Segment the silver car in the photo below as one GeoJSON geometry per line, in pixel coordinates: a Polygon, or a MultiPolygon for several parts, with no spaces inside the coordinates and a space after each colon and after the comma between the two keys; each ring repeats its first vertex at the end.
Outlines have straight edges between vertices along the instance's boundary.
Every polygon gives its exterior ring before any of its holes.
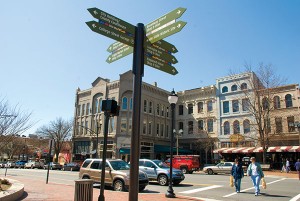
{"type": "Polygon", "coordinates": [[[220,174],[218,173],[226,174],[230,174],[231,172],[232,167],[234,163],[232,162],[225,162],[212,166],[207,166],[203,168],[203,171],[206,173],[211,174],[209,175],[214,174],[220,174]]]}
{"type": "MultiPolygon", "coordinates": [[[[170,177],[170,167],[165,163],[159,160],[140,159],[139,162],[139,169],[147,174],[150,181],[156,181],[161,185],[163,186],[168,185],[170,177]]],[[[173,168],[172,180],[174,185],[178,185],[179,183],[185,179],[185,177],[182,172],[181,170],[173,168]]]]}

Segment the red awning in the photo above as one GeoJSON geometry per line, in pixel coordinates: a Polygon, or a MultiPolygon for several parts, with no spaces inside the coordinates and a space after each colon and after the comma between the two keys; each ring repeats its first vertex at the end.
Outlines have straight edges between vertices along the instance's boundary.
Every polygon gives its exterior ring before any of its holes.
{"type": "Polygon", "coordinates": [[[250,147],[245,149],[241,152],[244,153],[252,153],[255,148],[256,147],[250,147]]]}
{"type": "Polygon", "coordinates": [[[292,146],[281,146],[280,148],[275,151],[277,152],[286,152],[292,148],[292,146]]]}
{"type": "Polygon", "coordinates": [[[229,148],[221,148],[219,149],[213,150],[213,153],[224,153],[222,151],[227,149],[229,148]]]}
{"type": "Polygon", "coordinates": [[[300,152],[300,146],[292,146],[292,148],[287,151],[289,152],[300,152]]]}
{"type": "Polygon", "coordinates": [[[247,148],[248,147],[239,147],[241,148],[236,148],[236,149],[231,152],[233,153],[243,153],[241,152],[247,148]]]}
{"type": "Polygon", "coordinates": [[[256,153],[263,152],[263,147],[258,147],[254,149],[253,152],[256,153]]]}
{"type": "Polygon", "coordinates": [[[267,151],[268,152],[276,152],[276,150],[280,149],[280,146],[277,146],[273,147],[269,147],[267,151]]]}

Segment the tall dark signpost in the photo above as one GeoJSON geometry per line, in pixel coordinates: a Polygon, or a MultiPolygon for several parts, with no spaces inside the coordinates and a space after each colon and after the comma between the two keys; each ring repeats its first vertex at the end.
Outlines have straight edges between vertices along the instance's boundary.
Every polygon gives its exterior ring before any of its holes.
{"type": "MultiPolygon", "coordinates": [[[[176,68],[171,65],[175,64],[179,61],[171,54],[178,52],[175,46],[161,39],[163,39],[180,31],[186,24],[186,22],[180,21],[176,22],[176,19],[182,16],[186,9],[184,8],[178,8],[155,20],[145,26],[141,23],[139,23],[135,26],[97,8],[91,8],[87,10],[92,14],[92,16],[100,21],[92,21],[86,22],[90,29],[95,32],[113,39],[117,41],[109,46],[107,50],[111,55],[105,60],[109,63],[116,61],[132,53],[133,53],[133,67],[132,71],[134,75],[133,106],[132,120],[133,120],[131,141],[130,160],[131,165],[130,172],[129,201],[138,201],[139,181],[139,167],[140,145],[140,124],[142,79],[144,72],[144,64],[175,76],[178,72],[176,68]]],[[[100,200],[104,200],[103,196],[100,200]]]]}

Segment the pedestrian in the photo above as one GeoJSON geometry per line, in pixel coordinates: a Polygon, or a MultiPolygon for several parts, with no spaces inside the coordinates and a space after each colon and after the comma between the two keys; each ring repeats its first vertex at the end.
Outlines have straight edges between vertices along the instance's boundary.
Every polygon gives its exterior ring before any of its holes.
{"type": "Polygon", "coordinates": [[[299,181],[300,179],[300,160],[299,158],[295,164],[295,168],[298,173],[299,181]]]}
{"type": "Polygon", "coordinates": [[[281,172],[285,172],[286,171],[284,158],[282,158],[282,165],[281,172]]]}
{"type": "Polygon", "coordinates": [[[290,163],[288,157],[286,160],[286,173],[289,173],[290,169],[290,163]]]}
{"type": "Polygon", "coordinates": [[[253,185],[255,189],[255,195],[256,197],[259,193],[260,195],[260,189],[259,187],[261,178],[265,177],[264,176],[264,174],[262,170],[261,165],[257,162],[256,161],[255,157],[251,157],[251,162],[249,166],[248,165],[247,174],[249,176],[251,176],[251,179],[253,183],[253,185]]]}
{"type": "Polygon", "coordinates": [[[234,185],[236,189],[236,192],[239,193],[240,193],[241,184],[241,180],[244,176],[244,172],[242,166],[242,165],[238,158],[236,158],[235,161],[234,165],[232,166],[231,175],[233,176],[234,180],[234,185]]]}

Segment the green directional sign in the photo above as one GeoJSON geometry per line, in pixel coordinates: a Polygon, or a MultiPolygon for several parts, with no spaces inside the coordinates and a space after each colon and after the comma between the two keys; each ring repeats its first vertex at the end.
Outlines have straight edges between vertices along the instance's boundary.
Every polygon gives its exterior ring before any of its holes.
{"type": "Polygon", "coordinates": [[[182,16],[182,15],[186,10],[186,8],[182,8],[180,7],[170,12],[155,20],[151,22],[145,26],[146,32],[146,34],[149,34],[151,32],[155,32],[155,30],[178,18],[182,16]]]}
{"type": "Polygon", "coordinates": [[[180,21],[177,22],[172,24],[154,33],[147,36],[149,42],[153,43],[167,37],[176,33],[182,30],[182,29],[186,24],[186,22],[180,21]]]}
{"type": "Polygon", "coordinates": [[[109,51],[110,53],[115,51],[121,48],[123,48],[127,46],[126,44],[120,42],[116,42],[112,44],[107,48],[108,53],[109,51]]]}
{"type": "Polygon", "coordinates": [[[119,28],[125,32],[123,33],[129,33],[132,35],[136,34],[135,33],[135,26],[116,17],[97,8],[91,8],[87,9],[91,14],[93,17],[106,22],[107,23],[119,28]]]}
{"type": "Polygon", "coordinates": [[[99,22],[94,21],[90,21],[85,23],[90,27],[90,29],[95,32],[113,39],[128,45],[131,46],[135,45],[134,44],[134,38],[131,37],[110,27],[106,25],[102,24],[97,23],[99,22]]]}
{"type": "Polygon", "coordinates": [[[107,63],[111,63],[128,55],[132,53],[133,51],[133,47],[127,45],[125,46],[119,50],[115,52],[108,57],[106,61],[107,63]]]}
{"type": "Polygon", "coordinates": [[[145,64],[152,67],[162,71],[168,73],[172,75],[174,75],[178,74],[178,71],[174,67],[167,64],[161,62],[157,60],[146,56],[145,59],[145,64]]]}
{"type": "Polygon", "coordinates": [[[177,49],[174,45],[163,40],[160,40],[156,42],[152,44],[152,45],[161,50],[167,52],[171,53],[175,53],[179,51],[177,49]]]}
{"type": "Polygon", "coordinates": [[[165,52],[159,49],[154,47],[155,46],[149,45],[147,43],[146,47],[145,52],[152,55],[153,56],[157,57],[163,61],[163,62],[175,64],[178,63],[177,59],[172,55],[165,52]]]}

